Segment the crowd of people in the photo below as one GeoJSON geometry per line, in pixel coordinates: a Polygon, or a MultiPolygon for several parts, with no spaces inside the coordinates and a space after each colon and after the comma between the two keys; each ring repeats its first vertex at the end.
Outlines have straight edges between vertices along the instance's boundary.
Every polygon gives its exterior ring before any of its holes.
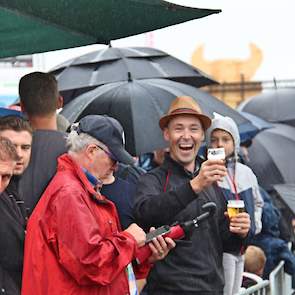
{"type": "MultiPolygon", "coordinates": [[[[0,289],[3,295],[37,295],[86,294],[123,295],[127,294],[164,295],[182,294],[187,295],[234,295],[239,293],[241,287],[253,285],[253,276],[246,280],[243,271],[263,278],[267,256],[257,242],[264,228],[263,217],[265,198],[251,169],[239,160],[240,137],[235,121],[228,117],[218,116],[212,120],[204,114],[193,98],[184,96],[176,97],[165,114],[158,121],[168,146],[164,151],[154,151],[155,159],[146,173],[124,147],[124,133],[121,124],[114,118],[94,114],[86,116],[69,127],[57,114],[57,109],[62,108],[63,100],[59,93],[56,79],[48,73],[34,72],[22,77],[19,84],[21,113],[0,118],[0,236],[0,289]],[[207,203],[214,204],[214,213],[176,239],[156,233],[155,229],[165,225],[183,225],[204,215],[207,203]],[[200,157],[199,150],[205,141],[210,148],[224,148],[225,159],[212,159],[200,157]],[[227,203],[231,200],[243,200],[246,209],[231,217],[227,212],[227,203]],[[140,260],[144,253],[148,253],[146,259],[140,260]]],[[[290,267],[295,266],[291,256],[290,267]]]]}

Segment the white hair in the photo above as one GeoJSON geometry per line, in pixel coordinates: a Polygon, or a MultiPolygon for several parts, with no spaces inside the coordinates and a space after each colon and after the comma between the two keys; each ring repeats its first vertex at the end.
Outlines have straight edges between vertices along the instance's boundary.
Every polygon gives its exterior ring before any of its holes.
{"type": "Polygon", "coordinates": [[[90,144],[103,144],[93,137],[85,133],[81,133],[79,134],[74,130],[72,130],[68,135],[66,139],[66,142],[69,152],[72,152],[77,153],[81,151],[90,144]]]}

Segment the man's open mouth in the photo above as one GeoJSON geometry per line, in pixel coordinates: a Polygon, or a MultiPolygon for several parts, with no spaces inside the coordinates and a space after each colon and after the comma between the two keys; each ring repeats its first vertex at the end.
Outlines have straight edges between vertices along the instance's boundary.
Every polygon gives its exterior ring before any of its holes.
{"type": "Polygon", "coordinates": [[[180,144],[178,145],[179,149],[185,151],[189,151],[193,149],[194,145],[195,144],[190,144],[192,143],[188,144],[180,144]]]}

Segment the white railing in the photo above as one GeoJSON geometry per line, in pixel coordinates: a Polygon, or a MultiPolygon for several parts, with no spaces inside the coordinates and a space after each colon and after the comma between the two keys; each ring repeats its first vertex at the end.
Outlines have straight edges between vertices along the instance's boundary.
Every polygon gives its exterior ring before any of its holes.
{"type": "Polygon", "coordinates": [[[285,273],[284,270],[284,261],[281,261],[274,270],[270,273],[269,280],[265,280],[253,286],[242,291],[240,291],[239,295],[289,295],[293,294],[294,290],[292,289],[291,282],[291,276],[285,273]]]}
{"type": "Polygon", "coordinates": [[[270,274],[269,278],[270,282],[270,286],[272,293],[272,295],[280,295],[287,294],[285,291],[285,280],[284,265],[284,261],[281,261],[277,266],[270,274]]]}
{"type": "Polygon", "coordinates": [[[289,295],[293,294],[294,290],[292,288],[292,281],[291,276],[284,272],[284,261],[281,261],[278,265],[271,273],[269,279],[270,283],[271,295],[289,295]]]}
{"type": "Polygon", "coordinates": [[[264,281],[258,283],[240,292],[239,295],[269,295],[271,294],[270,289],[270,284],[268,280],[264,280],[264,281]]]}

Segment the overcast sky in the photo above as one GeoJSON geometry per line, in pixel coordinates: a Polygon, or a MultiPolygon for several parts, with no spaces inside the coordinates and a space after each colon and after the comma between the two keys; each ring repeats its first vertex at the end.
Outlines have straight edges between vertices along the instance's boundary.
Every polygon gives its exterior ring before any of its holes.
{"type": "MultiPolygon", "coordinates": [[[[219,3],[222,10],[221,14],[211,16],[198,20],[180,25],[178,30],[186,30],[190,32],[194,32],[194,37],[191,42],[196,44],[201,43],[205,44],[205,53],[209,59],[226,58],[246,58],[249,54],[248,43],[253,42],[263,50],[264,59],[261,67],[256,76],[257,79],[273,79],[271,77],[295,79],[295,46],[293,30],[295,27],[295,20],[294,16],[295,6],[295,0],[249,0],[245,1],[237,0],[220,0],[216,1],[210,0],[187,0],[178,2],[203,7],[207,4],[214,8],[218,8],[219,3]]],[[[177,35],[188,45],[189,39],[182,37],[182,33],[177,35]]],[[[191,54],[187,51],[187,55],[191,54]]]]}

